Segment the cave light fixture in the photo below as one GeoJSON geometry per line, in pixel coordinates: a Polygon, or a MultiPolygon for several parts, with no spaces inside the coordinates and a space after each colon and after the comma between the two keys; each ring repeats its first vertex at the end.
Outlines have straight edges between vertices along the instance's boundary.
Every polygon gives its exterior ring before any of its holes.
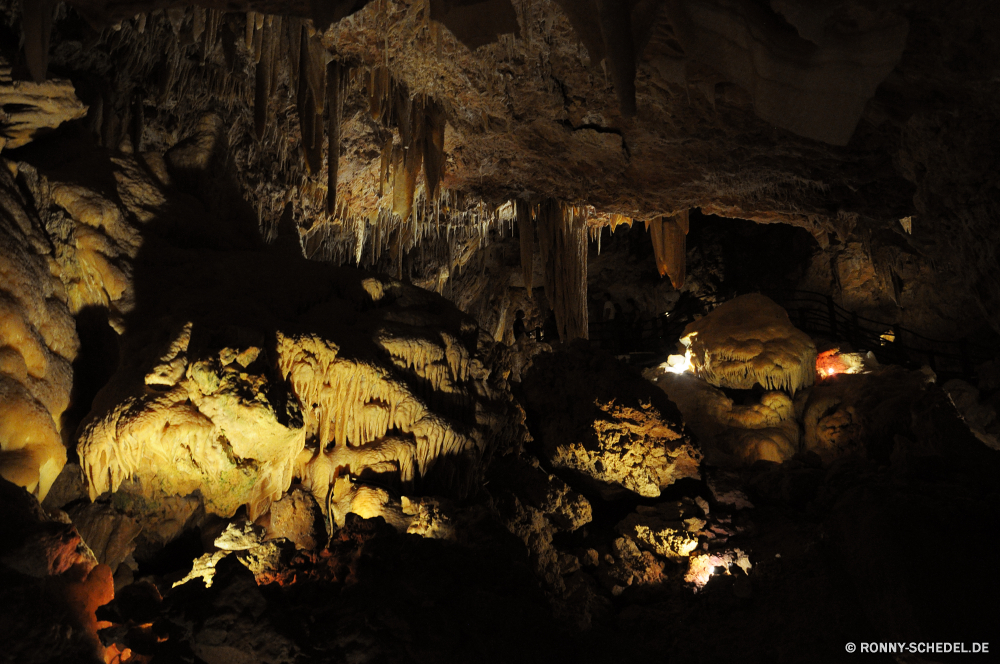
{"type": "Polygon", "coordinates": [[[685,347],[685,351],[684,355],[670,355],[665,363],[660,365],[661,369],[677,374],[681,374],[693,371],[691,343],[693,337],[697,335],[697,332],[692,332],[679,340],[685,347]]]}

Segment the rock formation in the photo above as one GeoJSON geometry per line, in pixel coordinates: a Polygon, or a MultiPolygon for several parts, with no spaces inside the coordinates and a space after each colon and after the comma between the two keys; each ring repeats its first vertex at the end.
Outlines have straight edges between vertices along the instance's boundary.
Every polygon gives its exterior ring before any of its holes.
{"type": "Polygon", "coordinates": [[[815,377],[816,348],[811,339],[792,325],[786,312],[767,297],[759,294],[747,294],[734,299],[720,306],[709,315],[688,325],[683,332],[684,343],[689,348],[694,370],[711,385],[747,390],[757,383],[767,389],[788,390],[793,396],[796,391],[813,384],[815,377]]]}
{"type": "Polygon", "coordinates": [[[700,451],[692,442],[676,408],[663,394],[608,356],[601,354],[592,355],[577,349],[537,357],[524,377],[522,386],[529,418],[537,418],[544,455],[554,467],[567,470],[596,485],[604,495],[614,495],[625,490],[644,497],[657,497],[663,489],[681,479],[699,477],[700,451]]]}
{"type": "Polygon", "coordinates": [[[0,643],[17,662],[580,661],[801,661],[839,657],[848,633],[886,642],[982,640],[992,626],[987,606],[1000,591],[992,566],[975,566],[965,584],[939,543],[963,549],[997,516],[997,345],[1000,303],[996,188],[1000,17],[988,4],[926,0],[221,0],[0,0],[0,643]],[[817,292],[819,306],[797,308],[786,288],[817,292]],[[666,356],[686,325],[687,355],[666,356]]]}
{"type": "Polygon", "coordinates": [[[67,308],[66,293],[56,276],[57,268],[45,230],[30,204],[26,202],[15,181],[17,166],[9,163],[0,172],[0,272],[4,278],[0,286],[0,476],[28,489],[43,500],[66,461],[66,449],[61,436],[62,416],[68,407],[72,385],[71,364],[78,350],[78,340],[74,323],[67,308]]]}

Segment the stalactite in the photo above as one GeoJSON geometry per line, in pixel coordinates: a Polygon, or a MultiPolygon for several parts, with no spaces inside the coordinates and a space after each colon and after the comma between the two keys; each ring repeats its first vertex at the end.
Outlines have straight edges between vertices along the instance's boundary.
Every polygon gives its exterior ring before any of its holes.
{"type": "Polygon", "coordinates": [[[259,62],[261,53],[263,33],[262,32],[265,20],[265,14],[258,12],[254,12],[254,35],[252,47],[253,56],[255,62],[259,62]]]}
{"type": "Polygon", "coordinates": [[[25,60],[30,74],[35,82],[41,82],[46,79],[48,62],[50,36],[54,9],[56,4],[55,0],[21,0],[22,24],[25,60]]]}
{"type": "Polygon", "coordinates": [[[382,119],[383,115],[387,115],[388,107],[388,103],[391,98],[391,80],[388,68],[384,67],[375,67],[370,70],[368,86],[369,109],[374,120],[378,121],[382,119]]]}
{"type": "Polygon", "coordinates": [[[144,109],[142,97],[138,92],[134,92],[131,106],[130,131],[130,136],[134,152],[140,152],[142,149],[142,144],[144,125],[144,109]]]}
{"type": "Polygon", "coordinates": [[[290,92],[293,97],[297,98],[300,73],[300,65],[302,30],[302,20],[294,17],[285,17],[284,23],[285,27],[284,49],[287,59],[290,92]]]}
{"type": "Polygon", "coordinates": [[[611,72],[612,79],[622,114],[627,118],[636,114],[635,79],[636,72],[635,51],[631,20],[631,3],[620,0],[597,0],[598,11],[603,39],[611,72]]]}
{"type": "Polygon", "coordinates": [[[255,134],[258,140],[263,140],[270,116],[269,102],[276,84],[280,41],[281,17],[272,17],[268,16],[261,31],[261,56],[256,68],[254,106],[254,120],[255,134]]]}
{"type": "Polygon", "coordinates": [[[534,228],[531,217],[531,207],[526,201],[518,200],[515,204],[515,211],[520,238],[520,256],[524,287],[530,296],[533,288],[534,228]]]}
{"type": "Polygon", "coordinates": [[[567,342],[576,338],[588,338],[587,286],[586,221],[584,216],[554,200],[550,199],[540,204],[536,217],[536,227],[542,259],[545,264],[545,294],[555,315],[561,341],[567,342]]]}
{"type": "Polygon", "coordinates": [[[297,99],[297,106],[301,130],[303,150],[308,171],[313,174],[318,173],[322,167],[322,114],[325,101],[326,67],[325,61],[326,53],[318,38],[309,35],[309,27],[303,23],[301,35],[299,64],[300,70],[297,99]]]}
{"type": "Polygon", "coordinates": [[[213,54],[218,44],[218,32],[225,12],[221,10],[209,9],[206,14],[206,19],[204,37],[204,56],[206,60],[213,54]]]}
{"type": "Polygon", "coordinates": [[[186,8],[182,7],[174,7],[166,9],[167,17],[171,25],[175,37],[179,39],[180,35],[186,16],[186,8]]]}
{"type": "Polygon", "coordinates": [[[327,213],[333,217],[336,210],[337,202],[337,189],[340,153],[340,128],[343,97],[341,87],[342,69],[339,61],[331,61],[327,66],[327,81],[326,85],[327,101],[328,176],[327,213]]]}
{"type": "Polygon", "coordinates": [[[192,28],[192,34],[194,42],[198,43],[201,39],[206,27],[206,11],[203,7],[195,6],[191,8],[193,13],[192,28]]]}
{"type": "Polygon", "coordinates": [[[248,52],[252,52],[253,48],[256,22],[255,15],[256,13],[251,11],[246,13],[245,33],[244,40],[245,45],[248,52]]]}
{"type": "Polygon", "coordinates": [[[393,141],[391,136],[384,142],[381,154],[379,190],[379,198],[385,196],[385,185],[390,175],[393,155],[393,141]]]}
{"type": "Polygon", "coordinates": [[[433,100],[427,99],[424,104],[423,153],[423,157],[427,197],[434,198],[438,196],[440,182],[443,176],[444,152],[445,114],[442,106],[433,100]]]}
{"type": "Polygon", "coordinates": [[[656,262],[660,277],[669,276],[671,282],[675,289],[679,289],[683,286],[686,275],[686,238],[689,228],[689,220],[688,211],[684,211],[672,217],[663,217],[647,222],[653,245],[656,262]]]}

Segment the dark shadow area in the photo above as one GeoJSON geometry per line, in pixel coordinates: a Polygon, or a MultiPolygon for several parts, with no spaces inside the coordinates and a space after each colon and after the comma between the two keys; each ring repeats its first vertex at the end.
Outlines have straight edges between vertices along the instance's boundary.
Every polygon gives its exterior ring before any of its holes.
{"type": "MultiPolygon", "coordinates": [[[[106,308],[89,306],[81,310],[75,318],[80,345],[77,357],[73,364],[74,380],[70,406],[63,414],[62,430],[66,436],[75,436],[79,425],[91,410],[94,398],[100,390],[117,370],[119,361],[119,336],[109,324],[106,308]]],[[[75,443],[69,447],[71,461],[75,461],[75,443]]]]}

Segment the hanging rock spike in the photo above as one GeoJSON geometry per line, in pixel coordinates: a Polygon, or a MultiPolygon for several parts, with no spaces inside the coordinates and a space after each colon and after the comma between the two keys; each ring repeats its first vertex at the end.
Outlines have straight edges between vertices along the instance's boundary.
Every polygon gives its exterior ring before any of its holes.
{"type": "Polygon", "coordinates": [[[431,200],[438,196],[440,183],[443,176],[444,156],[444,137],[446,120],[443,108],[437,102],[427,99],[424,104],[423,151],[423,157],[426,187],[426,197],[431,200]]]}
{"type": "Polygon", "coordinates": [[[218,33],[221,22],[225,12],[221,10],[207,9],[204,39],[204,56],[206,60],[213,54],[218,43],[218,33]]]}
{"type": "Polygon", "coordinates": [[[534,230],[531,217],[531,207],[526,201],[519,200],[515,201],[515,212],[520,238],[520,257],[524,287],[530,296],[532,295],[533,283],[534,230]]]}
{"type": "Polygon", "coordinates": [[[256,139],[262,141],[268,124],[269,114],[269,102],[276,77],[277,51],[279,44],[280,16],[275,24],[269,17],[261,31],[261,57],[256,67],[255,82],[254,111],[254,123],[256,139]]]}
{"type": "Polygon", "coordinates": [[[303,28],[301,19],[290,17],[285,17],[287,47],[285,51],[287,58],[289,70],[289,79],[290,91],[292,95],[297,97],[300,72],[301,43],[303,28]]]}
{"type": "Polygon", "coordinates": [[[327,114],[328,163],[327,202],[327,213],[333,217],[337,204],[337,189],[340,153],[340,128],[342,108],[341,80],[342,76],[341,65],[339,61],[331,61],[327,66],[326,98],[327,114]]]}
{"type": "Polygon", "coordinates": [[[324,50],[318,38],[309,34],[309,27],[303,22],[301,30],[300,53],[300,78],[298,86],[297,105],[302,138],[302,146],[308,171],[312,174],[318,173],[322,167],[322,144],[321,139],[322,115],[325,99],[326,69],[324,59],[324,50]]]}
{"type": "Polygon", "coordinates": [[[195,43],[199,42],[206,28],[206,12],[205,8],[197,6],[192,7],[193,14],[192,31],[193,35],[193,39],[195,43]]]}
{"type": "Polygon", "coordinates": [[[36,83],[42,82],[46,79],[48,60],[50,36],[54,10],[56,2],[52,0],[21,0],[22,25],[25,59],[29,72],[36,83]]]}
{"type": "Polygon", "coordinates": [[[555,315],[560,337],[565,343],[576,338],[588,338],[587,294],[587,242],[585,217],[552,198],[539,205],[536,217],[536,227],[541,254],[545,267],[545,294],[555,315]]]}

